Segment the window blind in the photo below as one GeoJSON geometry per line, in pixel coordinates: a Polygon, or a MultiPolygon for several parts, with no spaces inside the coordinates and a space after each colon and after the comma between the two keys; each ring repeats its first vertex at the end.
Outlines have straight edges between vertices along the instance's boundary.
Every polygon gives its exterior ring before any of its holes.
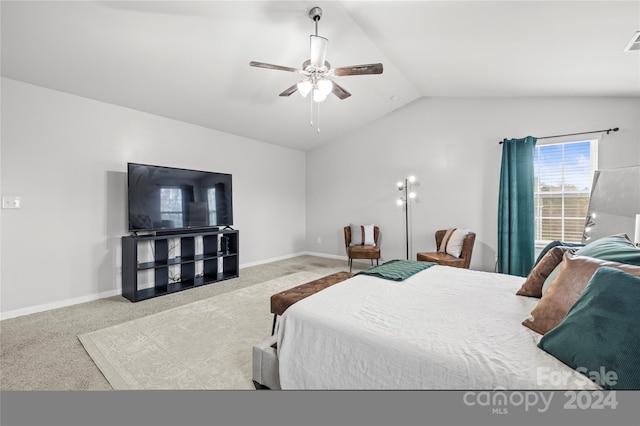
{"type": "Polygon", "coordinates": [[[597,139],[579,141],[536,145],[534,156],[534,198],[536,237],[536,243],[543,244],[555,240],[570,242],[581,242],[584,229],[594,172],[597,168],[597,139]]]}

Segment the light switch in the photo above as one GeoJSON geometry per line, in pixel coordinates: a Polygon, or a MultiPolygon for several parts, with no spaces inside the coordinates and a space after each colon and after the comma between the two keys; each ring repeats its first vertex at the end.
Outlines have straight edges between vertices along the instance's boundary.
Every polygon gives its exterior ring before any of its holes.
{"type": "Polygon", "coordinates": [[[2,199],[2,208],[5,209],[19,209],[21,206],[21,198],[18,196],[3,196],[2,199]]]}

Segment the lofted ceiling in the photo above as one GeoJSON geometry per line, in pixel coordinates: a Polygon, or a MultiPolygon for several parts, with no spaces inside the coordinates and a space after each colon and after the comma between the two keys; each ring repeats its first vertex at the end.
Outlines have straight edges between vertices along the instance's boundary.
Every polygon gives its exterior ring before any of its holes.
{"type": "Polygon", "coordinates": [[[421,97],[478,97],[585,96],[640,97],[640,52],[622,51],[640,26],[640,1],[187,1],[1,1],[1,74],[5,77],[282,146],[307,151],[350,132],[421,97]],[[316,31],[308,13],[313,6],[320,6],[324,13],[318,25],[319,35],[329,38],[327,59],[333,67],[381,62],[385,67],[382,75],[336,77],[336,81],[353,95],[342,101],[331,95],[314,114],[311,127],[311,102],[297,93],[285,98],[277,95],[302,78],[294,73],[249,67],[251,60],[298,68],[309,57],[309,35],[316,31]]]}

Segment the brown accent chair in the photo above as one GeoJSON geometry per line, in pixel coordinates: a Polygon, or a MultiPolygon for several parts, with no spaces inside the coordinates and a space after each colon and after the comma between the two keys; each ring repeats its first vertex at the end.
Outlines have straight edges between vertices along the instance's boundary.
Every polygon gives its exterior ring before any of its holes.
{"type": "MultiPolygon", "coordinates": [[[[374,238],[375,246],[365,246],[364,244],[352,246],[350,246],[351,242],[351,226],[344,226],[345,247],[349,260],[350,273],[352,269],[353,259],[371,259],[372,266],[374,258],[379,265],[380,253],[380,248],[378,244],[379,234],[380,231],[378,226],[374,226],[374,238]]],[[[363,232],[362,241],[364,241],[364,229],[363,232]]]]}
{"type": "Polygon", "coordinates": [[[417,253],[417,260],[420,261],[434,262],[442,265],[469,269],[476,234],[470,231],[464,238],[462,247],[460,257],[456,257],[447,253],[439,252],[441,243],[446,232],[446,230],[438,230],[435,234],[436,245],[437,247],[436,252],[421,252],[417,253]]]}

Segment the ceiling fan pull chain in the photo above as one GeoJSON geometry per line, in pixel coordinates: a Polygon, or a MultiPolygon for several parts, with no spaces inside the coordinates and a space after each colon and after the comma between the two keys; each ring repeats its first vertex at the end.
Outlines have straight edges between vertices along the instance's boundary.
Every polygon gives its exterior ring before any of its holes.
{"type": "Polygon", "coordinates": [[[314,101],[313,103],[313,98],[311,95],[310,100],[310,126],[313,126],[313,107],[314,101]]]}
{"type": "Polygon", "coordinates": [[[317,108],[317,133],[320,133],[320,103],[318,103],[317,108]]]}

